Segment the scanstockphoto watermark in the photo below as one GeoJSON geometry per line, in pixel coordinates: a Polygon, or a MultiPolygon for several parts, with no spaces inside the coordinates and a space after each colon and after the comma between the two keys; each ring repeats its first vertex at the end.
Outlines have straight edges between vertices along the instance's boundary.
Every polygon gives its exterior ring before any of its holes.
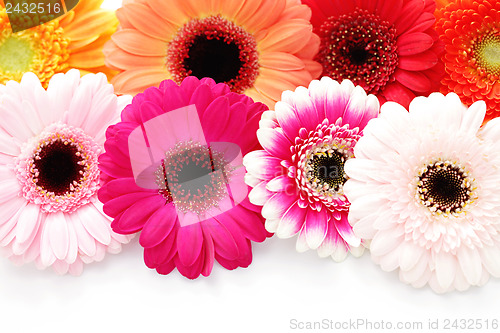
{"type": "Polygon", "coordinates": [[[408,331],[412,332],[417,331],[430,332],[434,331],[439,332],[473,331],[490,332],[499,332],[500,322],[499,318],[430,318],[425,320],[415,321],[379,320],[375,320],[364,318],[353,318],[346,320],[341,320],[323,319],[315,321],[309,321],[292,318],[289,322],[289,329],[295,331],[332,331],[347,332],[358,331],[362,332],[385,331],[408,331]]]}
{"type": "Polygon", "coordinates": [[[407,330],[411,331],[416,330],[422,330],[426,327],[423,321],[398,321],[376,320],[371,320],[364,318],[360,318],[344,320],[334,320],[325,318],[318,321],[303,321],[292,317],[289,322],[289,328],[292,330],[303,331],[316,331],[320,330],[329,331],[373,331],[378,330],[382,331],[387,330],[407,330]]]}

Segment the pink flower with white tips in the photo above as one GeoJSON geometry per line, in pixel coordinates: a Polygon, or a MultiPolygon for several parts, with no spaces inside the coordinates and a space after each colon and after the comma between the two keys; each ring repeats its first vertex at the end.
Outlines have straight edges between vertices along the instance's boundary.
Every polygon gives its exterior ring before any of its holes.
{"type": "Polygon", "coordinates": [[[83,269],[83,264],[102,260],[106,252],[115,253],[121,251],[121,244],[129,241],[130,237],[116,234],[111,230],[109,218],[102,212],[102,206],[97,199],[97,192],[101,182],[97,159],[103,149],[104,131],[108,125],[118,120],[120,112],[132,99],[128,96],[117,97],[104,74],[90,74],[80,78],[79,70],[71,70],[67,73],[54,75],[47,89],[43,88],[38,78],[32,73],[26,73],[20,83],[12,81],[0,86],[0,115],[2,122],[0,129],[0,245],[4,254],[18,264],[34,261],[39,269],[51,266],[57,273],[79,275],[83,269]]]}
{"type": "Polygon", "coordinates": [[[345,161],[353,157],[353,149],[368,121],[379,114],[379,102],[375,96],[366,94],[360,86],[356,87],[347,79],[340,84],[325,76],[319,80],[312,81],[308,88],[300,87],[293,91],[285,91],[273,111],[268,111],[263,114],[257,134],[260,143],[264,149],[248,153],[244,158],[244,164],[247,169],[246,182],[253,188],[249,195],[250,202],[262,206],[262,214],[266,220],[266,229],[270,232],[275,232],[279,238],[287,238],[299,233],[296,249],[300,252],[316,248],[320,257],[330,256],[336,261],[343,261],[349,251],[357,256],[363,254],[364,247],[361,239],[354,236],[347,219],[350,204],[343,192],[343,186],[347,178],[343,169],[345,161]]]}

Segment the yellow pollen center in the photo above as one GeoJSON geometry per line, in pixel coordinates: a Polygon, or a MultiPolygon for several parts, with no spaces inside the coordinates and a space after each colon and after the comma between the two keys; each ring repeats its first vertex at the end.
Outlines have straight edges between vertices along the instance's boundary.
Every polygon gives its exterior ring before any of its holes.
{"type": "Polygon", "coordinates": [[[13,36],[10,36],[3,40],[0,45],[0,67],[2,71],[11,73],[20,71],[24,72],[28,71],[33,61],[34,52],[29,42],[25,40],[19,39],[13,36]]]}
{"type": "Polygon", "coordinates": [[[500,37],[492,34],[485,37],[479,42],[476,45],[474,49],[474,56],[479,66],[485,70],[488,74],[492,74],[496,76],[500,75],[500,37]]]}
{"type": "Polygon", "coordinates": [[[69,38],[64,36],[64,30],[60,27],[57,19],[35,27],[15,33],[12,32],[8,18],[5,9],[0,9],[0,84],[4,84],[10,80],[20,81],[25,72],[32,72],[38,76],[43,86],[46,88],[51,77],[55,74],[61,72],[65,72],[69,66],[68,62],[69,54],[68,46],[70,42],[69,38]]]}

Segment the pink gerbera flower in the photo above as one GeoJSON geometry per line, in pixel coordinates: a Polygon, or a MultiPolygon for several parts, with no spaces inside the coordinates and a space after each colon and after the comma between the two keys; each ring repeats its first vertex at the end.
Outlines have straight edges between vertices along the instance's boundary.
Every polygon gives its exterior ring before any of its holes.
{"type": "Polygon", "coordinates": [[[71,70],[66,74],[56,74],[50,81],[46,91],[34,73],[25,73],[20,84],[12,81],[0,86],[0,116],[2,120],[0,131],[0,244],[7,256],[19,264],[34,260],[39,268],[53,267],[58,274],[80,274],[84,263],[102,260],[106,252],[116,253],[120,251],[122,243],[127,243],[130,237],[115,234],[111,229],[109,219],[102,211],[102,206],[97,200],[97,191],[101,182],[98,166],[98,156],[102,151],[104,140],[104,129],[118,119],[120,110],[131,100],[129,96],[117,97],[104,74],[90,74],[80,78],[79,70],[71,70]]]}
{"type": "Polygon", "coordinates": [[[375,96],[366,94],[360,86],[354,87],[351,81],[345,80],[340,84],[327,77],[312,81],[308,88],[300,87],[293,91],[285,91],[275,107],[276,111],[268,111],[263,114],[257,136],[264,150],[252,151],[244,157],[244,164],[248,171],[246,182],[253,188],[249,195],[250,202],[263,207],[262,214],[266,220],[265,225],[268,232],[275,232],[278,237],[287,238],[299,233],[297,241],[297,250],[317,249],[321,257],[331,256],[336,261],[344,260],[349,250],[356,255],[361,255],[364,249],[360,238],[355,237],[347,219],[350,204],[343,192],[343,185],[347,179],[343,169],[345,161],[353,157],[353,149],[368,121],[378,115],[379,103],[375,96]]]}
{"type": "Polygon", "coordinates": [[[331,0],[301,0],[312,8],[312,21],[315,31],[321,38],[320,50],[316,60],[323,65],[323,74],[336,80],[349,79],[355,84],[362,86],[368,93],[376,94],[381,103],[390,100],[407,106],[416,95],[426,95],[439,89],[439,81],[444,73],[443,64],[438,60],[443,48],[437,34],[432,27],[435,21],[433,14],[436,5],[433,0],[395,0],[379,1],[375,0],[353,1],[331,0]]]}
{"type": "Polygon", "coordinates": [[[255,135],[261,115],[267,108],[261,103],[255,103],[246,96],[231,92],[227,84],[217,84],[211,79],[188,77],[179,86],[170,80],[163,81],[158,88],[152,87],[137,95],[132,102],[122,113],[122,121],[108,128],[106,135],[105,152],[99,159],[101,171],[108,175],[106,183],[99,192],[99,198],[104,204],[104,211],[114,219],[112,226],[115,231],[122,234],[130,234],[141,231],[140,244],[145,248],[144,257],[147,266],[155,269],[161,274],[168,274],[176,267],[181,274],[192,279],[210,275],[215,258],[224,268],[247,267],[252,261],[251,241],[262,242],[267,236],[258,208],[249,203],[247,198],[248,188],[243,179],[244,170],[241,164],[241,155],[259,148],[255,135]]]}

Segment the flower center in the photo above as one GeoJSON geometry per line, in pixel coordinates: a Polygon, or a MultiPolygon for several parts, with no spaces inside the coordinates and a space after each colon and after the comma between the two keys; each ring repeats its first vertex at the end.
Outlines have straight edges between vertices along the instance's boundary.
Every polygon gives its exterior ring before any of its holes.
{"type": "Polygon", "coordinates": [[[500,35],[497,31],[496,35],[491,33],[483,37],[477,42],[473,42],[472,61],[477,64],[477,66],[488,74],[493,75],[497,78],[500,74],[500,35]]]}
{"type": "Polygon", "coordinates": [[[31,43],[25,40],[19,39],[11,36],[4,39],[3,42],[0,42],[0,59],[3,59],[0,63],[1,69],[5,72],[14,72],[21,71],[25,72],[28,71],[33,61],[34,52],[31,47],[31,43]]]}
{"type": "Polygon", "coordinates": [[[473,180],[467,171],[458,164],[448,161],[439,161],[429,164],[420,170],[418,178],[416,195],[419,202],[426,207],[432,212],[438,214],[450,215],[455,215],[463,211],[466,206],[473,200],[474,184],[473,180]]]}
{"type": "Polygon", "coordinates": [[[216,205],[227,195],[226,188],[230,171],[223,154],[200,144],[191,141],[187,142],[181,142],[165,153],[165,157],[160,167],[156,172],[156,177],[159,187],[159,191],[168,202],[174,202],[176,208],[185,213],[190,212],[200,215],[216,205]]]}
{"type": "Polygon", "coordinates": [[[337,210],[348,209],[349,203],[343,194],[343,186],[348,178],[344,171],[345,161],[354,156],[353,151],[354,146],[359,138],[358,128],[350,129],[347,124],[341,127],[335,124],[330,124],[327,118],[314,130],[307,133],[304,128],[299,131],[299,136],[295,140],[295,145],[291,147],[293,165],[287,168],[289,176],[294,178],[301,193],[300,197],[313,209],[319,209],[320,205],[337,210]]]}
{"type": "Polygon", "coordinates": [[[308,175],[308,179],[314,187],[326,191],[338,192],[347,180],[347,176],[344,172],[344,165],[345,161],[348,157],[334,148],[329,147],[325,147],[317,148],[312,152],[305,169],[308,175]]]}
{"type": "Polygon", "coordinates": [[[169,45],[167,53],[167,67],[176,82],[181,83],[184,78],[191,75],[199,78],[210,77],[218,83],[225,83],[229,85],[232,91],[240,93],[253,86],[259,70],[257,45],[254,37],[242,28],[218,15],[200,19],[192,19],[180,29],[169,45]]]}
{"type": "Polygon", "coordinates": [[[38,76],[43,86],[46,88],[50,79],[55,73],[62,72],[68,67],[69,49],[68,51],[69,39],[65,37],[63,29],[59,27],[59,20],[54,20],[27,30],[13,33],[5,10],[0,11],[0,84],[3,84],[10,80],[20,81],[24,72],[33,72],[38,76]]]}
{"type": "Polygon", "coordinates": [[[83,176],[84,170],[84,165],[81,153],[77,146],[73,144],[69,144],[69,141],[60,138],[56,138],[47,142],[43,142],[35,153],[33,163],[34,181],[45,191],[52,192],[56,195],[64,194],[70,191],[74,190],[74,186],[79,184],[83,176]]]}
{"type": "Polygon", "coordinates": [[[322,64],[324,69],[324,74],[336,80],[348,79],[361,86],[369,93],[377,94],[390,82],[394,80],[392,75],[397,67],[398,59],[396,41],[396,29],[387,22],[382,20],[376,15],[362,9],[357,8],[354,12],[337,17],[330,17],[321,27],[319,33],[321,40],[320,50],[316,60],[322,64]]]}
{"type": "Polygon", "coordinates": [[[41,209],[45,212],[53,212],[58,211],[71,212],[88,202],[98,189],[99,181],[99,171],[97,165],[97,159],[101,149],[93,140],[80,129],[58,123],[48,127],[42,133],[25,144],[20,155],[16,159],[16,171],[17,177],[21,184],[23,196],[30,202],[41,205],[41,209]]]}

